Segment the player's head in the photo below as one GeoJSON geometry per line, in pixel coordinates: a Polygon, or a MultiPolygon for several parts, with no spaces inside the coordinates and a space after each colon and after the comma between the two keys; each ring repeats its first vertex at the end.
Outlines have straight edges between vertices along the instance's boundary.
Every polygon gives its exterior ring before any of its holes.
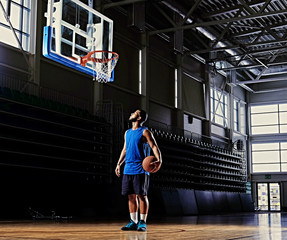
{"type": "Polygon", "coordinates": [[[145,111],[141,109],[139,110],[140,120],[139,122],[141,125],[146,122],[148,118],[148,114],[145,112],[147,111],[145,111]]]}
{"type": "Polygon", "coordinates": [[[145,121],[146,123],[147,117],[148,119],[148,114],[146,113],[147,112],[141,109],[139,109],[135,111],[136,112],[131,113],[129,120],[130,122],[134,122],[138,121],[141,126],[145,121]]]}

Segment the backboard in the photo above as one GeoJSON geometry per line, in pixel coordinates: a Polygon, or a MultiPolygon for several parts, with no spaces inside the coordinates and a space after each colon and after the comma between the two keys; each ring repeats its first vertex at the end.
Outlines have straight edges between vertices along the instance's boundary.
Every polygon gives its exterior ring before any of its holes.
{"type": "MultiPolygon", "coordinates": [[[[96,55],[93,57],[98,59],[105,58],[109,58],[109,55],[112,50],[113,34],[113,21],[92,8],[93,0],[48,0],[47,12],[44,14],[47,19],[47,23],[44,28],[43,45],[43,55],[48,58],[75,69],[93,76],[98,74],[93,66],[95,62],[89,61],[84,65],[86,66],[81,65],[81,57],[86,56],[89,52],[97,51],[96,55]],[[88,4],[87,6],[84,2],[88,4]]],[[[114,71],[111,71],[106,82],[112,82],[114,79],[114,71]]]]}

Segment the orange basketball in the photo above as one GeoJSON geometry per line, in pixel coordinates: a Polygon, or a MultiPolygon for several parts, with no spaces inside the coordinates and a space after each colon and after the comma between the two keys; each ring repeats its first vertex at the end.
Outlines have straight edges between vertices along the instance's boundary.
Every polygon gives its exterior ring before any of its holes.
{"type": "Polygon", "coordinates": [[[151,163],[155,161],[157,161],[156,157],[152,156],[149,156],[145,158],[142,163],[143,167],[145,171],[150,172],[155,168],[158,166],[156,165],[152,165],[151,163]]]}

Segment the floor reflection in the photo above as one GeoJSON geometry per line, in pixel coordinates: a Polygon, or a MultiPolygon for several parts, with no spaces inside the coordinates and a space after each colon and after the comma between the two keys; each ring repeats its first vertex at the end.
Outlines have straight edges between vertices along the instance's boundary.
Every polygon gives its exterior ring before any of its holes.
{"type": "Polygon", "coordinates": [[[0,222],[0,240],[25,240],[29,239],[50,240],[60,239],[79,240],[101,240],[105,239],[112,240],[157,240],[161,239],[168,240],[258,240],[287,240],[287,213],[281,212],[258,212],[254,213],[241,213],[182,217],[156,218],[148,220],[148,232],[126,231],[120,231],[121,227],[126,223],[126,220],[108,220],[104,222],[100,220],[95,222],[59,222],[55,223],[46,221],[35,224],[35,221],[19,221],[0,222]]]}
{"type": "Polygon", "coordinates": [[[131,231],[125,231],[127,232],[122,232],[121,237],[120,239],[123,240],[147,240],[147,232],[143,232],[131,231]]]}
{"type": "Polygon", "coordinates": [[[256,215],[258,223],[260,239],[267,240],[280,240],[287,239],[285,235],[284,239],[282,235],[281,217],[281,213],[261,213],[263,214],[258,214],[256,215]]]}

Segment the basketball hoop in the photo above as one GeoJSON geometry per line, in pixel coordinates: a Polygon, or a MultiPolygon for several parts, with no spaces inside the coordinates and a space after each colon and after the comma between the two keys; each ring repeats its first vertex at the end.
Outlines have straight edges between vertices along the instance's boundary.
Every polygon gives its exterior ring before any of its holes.
{"type": "Polygon", "coordinates": [[[96,50],[98,51],[93,51],[88,53],[87,55],[80,58],[80,63],[84,68],[88,63],[95,73],[95,75],[93,75],[93,80],[97,80],[97,81],[102,83],[106,83],[110,81],[111,75],[116,65],[120,55],[114,52],[110,51],[96,50]]]}

